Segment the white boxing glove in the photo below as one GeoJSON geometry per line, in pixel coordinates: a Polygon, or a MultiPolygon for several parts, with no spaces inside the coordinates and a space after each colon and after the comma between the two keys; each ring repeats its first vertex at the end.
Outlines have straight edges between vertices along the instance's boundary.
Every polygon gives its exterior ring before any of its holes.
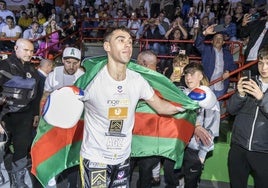
{"type": "Polygon", "coordinates": [[[215,95],[211,89],[209,87],[205,86],[201,86],[192,90],[188,95],[192,100],[198,101],[198,103],[201,108],[208,109],[212,109],[215,105],[217,103],[217,99],[215,95]]]}
{"type": "Polygon", "coordinates": [[[70,128],[76,125],[76,124],[79,120],[83,112],[84,107],[84,103],[80,100],[84,95],[84,91],[79,88],[75,86],[67,86],[56,90],[51,93],[48,97],[44,106],[42,114],[43,117],[46,122],[54,126],[62,128],[70,128]]]}

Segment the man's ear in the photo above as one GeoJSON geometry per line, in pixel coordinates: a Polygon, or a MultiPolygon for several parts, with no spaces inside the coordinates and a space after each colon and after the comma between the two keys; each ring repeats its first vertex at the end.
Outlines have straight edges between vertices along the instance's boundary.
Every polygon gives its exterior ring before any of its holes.
{"type": "Polygon", "coordinates": [[[104,42],[103,46],[105,51],[110,51],[110,43],[108,42],[104,42]]]}

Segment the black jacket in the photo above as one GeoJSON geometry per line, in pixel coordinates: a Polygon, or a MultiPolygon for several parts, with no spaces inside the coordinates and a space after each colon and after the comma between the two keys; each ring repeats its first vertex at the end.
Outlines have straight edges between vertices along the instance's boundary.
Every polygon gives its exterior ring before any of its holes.
{"type": "MultiPolygon", "coordinates": [[[[245,56],[245,60],[247,59],[250,49],[254,46],[261,33],[262,33],[265,27],[266,21],[267,20],[260,20],[248,24],[247,26],[241,27],[240,37],[243,38],[250,36],[249,37],[249,41],[247,45],[247,47],[244,54],[245,56]]],[[[264,46],[268,45],[268,33],[267,31],[262,41],[259,49],[260,49],[264,46]]]]}
{"type": "Polygon", "coordinates": [[[244,148],[250,151],[264,152],[268,154],[268,90],[265,91],[263,99],[258,101],[253,96],[247,95],[244,97],[240,97],[238,91],[228,100],[227,105],[227,110],[230,114],[235,115],[235,119],[233,125],[232,136],[231,143],[239,145],[244,148]]]}
{"type": "MultiPolygon", "coordinates": [[[[0,61],[0,70],[4,70],[12,74],[13,75],[24,77],[31,77],[35,79],[36,81],[36,92],[39,84],[39,75],[37,71],[34,67],[30,62],[26,62],[25,64],[22,64],[20,60],[17,58],[15,54],[12,54],[10,57],[4,60],[0,61]]],[[[42,95],[42,93],[38,92],[37,92],[34,99],[23,109],[20,110],[20,112],[32,113],[34,115],[39,115],[39,99],[38,95],[42,95]]],[[[9,79],[2,75],[0,75],[0,86],[1,86],[9,79]]]]}

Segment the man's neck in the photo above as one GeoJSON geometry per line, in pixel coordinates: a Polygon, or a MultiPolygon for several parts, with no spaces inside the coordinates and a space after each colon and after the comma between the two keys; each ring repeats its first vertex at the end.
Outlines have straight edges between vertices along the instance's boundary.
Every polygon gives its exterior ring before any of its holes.
{"type": "Polygon", "coordinates": [[[125,79],[126,77],[126,65],[124,64],[118,63],[114,64],[116,63],[108,63],[107,65],[107,69],[109,74],[113,79],[117,81],[121,81],[125,79]]]}

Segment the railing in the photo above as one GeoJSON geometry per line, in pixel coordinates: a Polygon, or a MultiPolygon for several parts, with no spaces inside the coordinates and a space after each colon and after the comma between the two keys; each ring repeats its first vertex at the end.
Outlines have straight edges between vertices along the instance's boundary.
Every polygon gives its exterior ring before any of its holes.
{"type": "MultiPolygon", "coordinates": [[[[103,27],[88,27],[83,29],[80,21],[80,27],[77,31],[66,37],[59,40],[59,42],[53,44],[35,54],[37,57],[40,53],[44,53],[44,58],[51,58],[55,59],[61,56],[64,47],[63,43],[71,37],[75,36],[80,39],[76,41],[78,45],[79,44],[82,50],[82,43],[87,41],[92,42],[98,42],[103,41],[103,36],[97,37],[84,36],[85,31],[93,32],[103,31],[107,29],[103,27]],[[55,45],[61,46],[61,49],[53,53],[53,58],[50,52],[55,45]]],[[[243,47],[242,43],[238,42],[225,42],[230,48],[231,53],[238,53],[238,58],[235,62],[238,64],[238,69],[234,70],[235,71],[230,72],[230,78],[231,82],[237,82],[240,77],[240,72],[256,63],[257,62],[252,62],[248,64],[244,65],[243,47]]],[[[163,40],[145,39],[141,39],[137,40],[139,47],[140,51],[144,49],[150,42],[173,43],[187,43],[192,44],[195,42],[192,40],[163,40]]],[[[224,95],[217,99],[224,101],[230,97],[235,91],[235,88],[234,88],[224,95]]],[[[35,42],[39,40],[45,40],[48,44],[50,36],[54,33],[51,33],[31,41],[35,42]]],[[[201,61],[201,57],[199,56],[189,54],[189,60],[201,61]]],[[[98,21],[103,20],[107,21],[116,20],[121,21],[125,19],[118,19],[114,18],[109,20],[100,18],[98,19],[86,19],[89,21],[98,21]]],[[[174,56],[168,54],[162,55],[158,55],[158,58],[164,59],[173,58],[174,56]]],[[[223,80],[222,76],[216,79],[210,82],[210,85],[212,85],[223,80]]],[[[33,60],[32,63],[38,63],[38,60],[33,60]]],[[[12,52],[6,52],[4,54],[10,55],[12,52]]],[[[1,40],[12,40],[10,39],[0,39],[1,40]]],[[[210,41],[205,41],[205,43],[210,43],[210,41]]],[[[222,117],[226,116],[226,114],[223,114],[222,117]]]]}

